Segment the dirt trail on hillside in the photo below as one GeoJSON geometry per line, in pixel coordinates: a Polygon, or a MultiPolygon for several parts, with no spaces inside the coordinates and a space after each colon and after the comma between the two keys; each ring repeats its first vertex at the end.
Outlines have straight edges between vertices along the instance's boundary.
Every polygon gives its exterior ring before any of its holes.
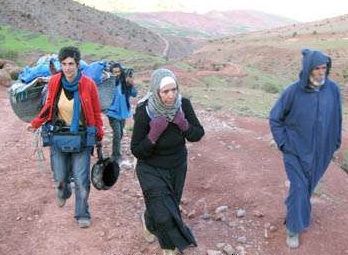
{"type": "MultiPolygon", "coordinates": [[[[223,243],[231,245],[238,254],[246,254],[279,255],[284,254],[309,255],[324,254],[337,255],[348,254],[348,176],[335,163],[331,164],[318,193],[313,199],[313,218],[311,228],[301,236],[301,245],[298,250],[290,251],[285,245],[285,236],[283,224],[284,209],[283,202],[287,190],[281,156],[271,144],[267,121],[199,110],[198,115],[206,129],[206,135],[200,143],[189,144],[189,169],[182,207],[185,221],[192,229],[198,241],[198,247],[186,249],[185,255],[206,255],[208,250],[218,250],[217,244],[223,243]],[[236,217],[237,208],[242,213],[240,218],[236,217]],[[221,212],[215,213],[218,206],[221,212]]],[[[162,254],[157,243],[147,244],[143,238],[139,217],[143,209],[143,200],[141,191],[133,170],[134,161],[129,152],[129,131],[127,131],[123,146],[129,164],[125,166],[117,183],[110,191],[98,191],[91,186],[90,203],[92,226],[88,229],[79,229],[73,217],[73,196],[62,209],[55,205],[55,197],[49,163],[48,150],[44,149],[46,161],[38,162],[35,156],[34,135],[25,131],[26,124],[22,122],[13,114],[4,88],[0,88],[1,147],[0,180],[0,254],[53,255],[73,254],[78,255],[147,255],[162,254]]],[[[106,152],[110,151],[111,135],[107,120],[105,122],[107,132],[104,144],[106,152]]]]}

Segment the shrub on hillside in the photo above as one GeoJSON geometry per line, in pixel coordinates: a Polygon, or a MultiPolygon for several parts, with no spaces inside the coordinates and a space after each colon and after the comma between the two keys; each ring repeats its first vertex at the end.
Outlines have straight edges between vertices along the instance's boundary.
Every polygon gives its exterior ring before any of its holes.
{"type": "Polygon", "coordinates": [[[272,83],[267,82],[262,85],[262,89],[266,92],[270,93],[275,94],[280,92],[282,88],[279,85],[272,83]]]}
{"type": "Polygon", "coordinates": [[[344,69],[342,72],[342,75],[345,81],[347,81],[348,79],[348,69],[344,69]]]}
{"type": "Polygon", "coordinates": [[[348,173],[348,150],[345,150],[343,153],[343,160],[341,166],[342,169],[347,173],[348,173]]]}
{"type": "Polygon", "coordinates": [[[13,50],[4,49],[0,49],[0,58],[11,60],[16,60],[18,56],[18,52],[17,52],[13,50]]]}

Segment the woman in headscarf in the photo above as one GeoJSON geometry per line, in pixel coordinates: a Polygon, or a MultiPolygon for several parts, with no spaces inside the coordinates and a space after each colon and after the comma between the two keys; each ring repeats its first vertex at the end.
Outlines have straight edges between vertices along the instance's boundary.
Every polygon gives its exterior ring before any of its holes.
{"type": "Polygon", "coordinates": [[[196,246],[196,242],[192,233],[182,220],[179,206],[185,181],[187,169],[187,150],[185,144],[186,140],[193,142],[199,141],[204,136],[204,130],[196,116],[189,99],[180,96],[177,80],[173,72],[167,69],[157,69],[152,73],[150,89],[147,95],[138,104],[134,118],[134,126],[131,144],[132,153],[138,159],[136,170],[139,181],[145,200],[146,210],[143,216],[145,238],[149,241],[152,234],[157,238],[165,255],[176,254],[176,250],[181,252],[190,245],[196,246]]]}

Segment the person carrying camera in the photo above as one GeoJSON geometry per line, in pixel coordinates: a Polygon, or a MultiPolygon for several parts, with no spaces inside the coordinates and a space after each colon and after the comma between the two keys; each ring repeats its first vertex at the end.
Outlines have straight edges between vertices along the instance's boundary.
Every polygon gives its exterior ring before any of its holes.
{"type": "Polygon", "coordinates": [[[81,73],[80,64],[81,55],[79,49],[75,47],[63,47],[59,52],[58,57],[63,70],[55,74],[51,77],[48,86],[48,95],[44,105],[37,117],[35,117],[27,127],[27,131],[34,131],[42,126],[42,134],[44,146],[50,146],[51,160],[51,166],[53,171],[56,187],[56,202],[59,207],[63,207],[72,193],[70,182],[70,178],[71,171],[73,176],[75,185],[75,217],[80,228],[87,228],[91,224],[88,200],[90,189],[90,157],[92,149],[96,142],[96,140],[101,141],[104,133],[99,100],[98,91],[94,81],[81,73]]]}
{"type": "Polygon", "coordinates": [[[110,67],[110,72],[116,77],[114,93],[112,102],[108,109],[107,108],[106,114],[108,117],[110,125],[113,131],[112,158],[120,164],[121,158],[121,140],[123,136],[123,131],[125,124],[126,119],[132,116],[130,101],[130,97],[137,97],[137,92],[134,81],[132,69],[124,69],[120,63],[113,63],[110,67]]]}

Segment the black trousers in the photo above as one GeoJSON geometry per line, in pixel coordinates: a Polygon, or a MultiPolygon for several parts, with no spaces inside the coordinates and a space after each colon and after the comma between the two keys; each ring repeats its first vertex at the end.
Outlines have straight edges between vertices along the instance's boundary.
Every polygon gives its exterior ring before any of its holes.
{"type": "Polygon", "coordinates": [[[157,237],[162,249],[173,249],[177,248],[181,251],[190,245],[198,246],[191,231],[184,223],[181,217],[179,206],[182,195],[186,177],[187,167],[186,162],[178,167],[167,169],[155,167],[149,165],[139,160],[136,169],[139,182],[143,192],[146,207],[145,216],[145,222],[148,229],[151,232],[157,237]]]}

